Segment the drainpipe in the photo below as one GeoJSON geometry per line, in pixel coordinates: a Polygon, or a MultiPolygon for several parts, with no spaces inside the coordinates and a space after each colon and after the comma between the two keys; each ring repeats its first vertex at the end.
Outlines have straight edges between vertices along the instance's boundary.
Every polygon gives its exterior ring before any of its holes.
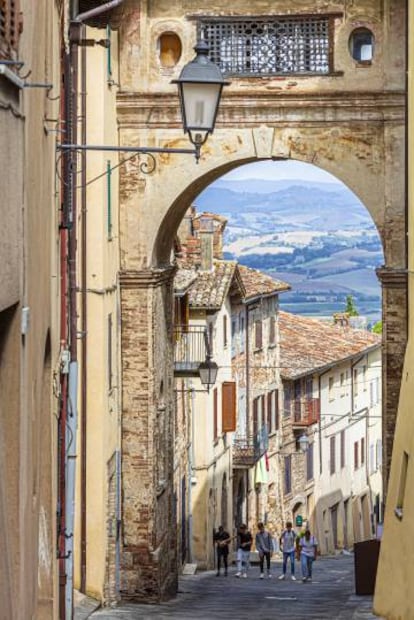
{"type": "MultiPolygon", "coordinates": [[[[86,593],[86,542],[87,502],[87,352],[88,338],[87,315],[87,203],[86,189],[87,177],[86,171],[87,167],[87,152],[82,150],[81,157],[81,278],[81,332],[82,336],[81,359],[81,413],[80,424],[81,435],[80,458],[81,465],[80,480],[80,512],[81,516],[80,549],[80,591],[86,593]]],[[[87,111],[86,99],[87,77],[86,48],[82,47],[81,54],[81,144],[87,144],[87,129],[86,125],[87,111]]]]}
{"type": "MultiPolygon", "coordinates": [[[[66,440],[66,488],[65,499],[66,503],[65,560],[66,579],[65,606],[65,618],[68,620],[72,618],[73,610],[73,591],[74,515],[75,493],[75,475],[76,453],[78,364],[77,357],[77,282],[76,263],[77,241],[77,196],[76,192],[77,178],[77,155],[74,151],[69,154],[70,165],[68,183],[69,212],[68,249],[68,284],[69,306],[69,346],[70,356],[67,423],[65,436],[66,440]]],[[[69,109],[67,119],[67,135],[73,144],[77,144],[77,109],[78,87],[78,45],[70,41],[69,66],[67,87],[69,91],[69,109]]],[[[73,34],[73,25],[70,29],[70,38],[73,34]]]]}

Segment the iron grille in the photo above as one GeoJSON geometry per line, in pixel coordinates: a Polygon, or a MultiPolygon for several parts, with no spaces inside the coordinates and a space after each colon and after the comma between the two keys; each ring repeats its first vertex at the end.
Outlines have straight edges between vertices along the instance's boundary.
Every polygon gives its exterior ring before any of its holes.
{"type": "Polygon", "coordinates": [[[17,0],[4,0],[0,2],[0,57],[7,58],[11,57],[13,51],[17,50],[19,31],[19,9],[17,0]]]}
{"type": "Polygon", "coordinates": [[[252,19],[247,21],[235,20],[199,20],[198,25],[198,35],[202,34],[210,49],[210,59],[219,66],[223,74],[240,76],[290,74],[326,74],[332,71],[331,38],[331,25],[332,17],[307,17],[252,19]]]}

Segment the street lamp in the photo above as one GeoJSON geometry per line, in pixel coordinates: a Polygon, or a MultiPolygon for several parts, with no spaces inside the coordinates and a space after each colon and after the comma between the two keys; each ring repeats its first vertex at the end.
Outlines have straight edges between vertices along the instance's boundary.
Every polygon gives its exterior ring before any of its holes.
{"type": "Polygon", "coordinates": [[[207,387],[207,391],[209,391],[210,386],[214,385],[217,377],[218,369],[218,365],[211,359],[211,355],[207,354],[205,361],[200,364],[198,369],[201,383],[207,387]]]}
{"type": "Polygon", "coordinates": [[[57,144],[57,149],[64,152],[85,151],[107,151],[141,153],[149,156],[152,161],[152,166],[147,166],[148,170],[141,166],[141,172],[147,174],[156,168],[153,153],[170,153],[193,154],[198,164],[201,146],[206,142],[209,134],[213,133],[214,127],[223,86],[230,84],[224,80],[219,68],[208,58],[208,45],[203,41],[199,41],[194,48],[196,52],[196,57],[184,66],[178,79],[173,81],[178,87],[184,132],[189,134],[189,140],[194,145],[194,149],[159,147],[114,146],[102,145],[76,144],[57,144]]]}
{"type": "Polygon", "coordinates": [[[184,133],[188,133],[190,141],[196,148],[196,161],[200,156],[200,148],[206,141],[209,134],[213,133],[223,86],[230,84],[224,80],[219,68],[208,57],[209,47],[205,41],[198,41],[195,47],[196,57],[184,66],[178,79],[173,81],[178,87],[184,129],[184,133]]]}

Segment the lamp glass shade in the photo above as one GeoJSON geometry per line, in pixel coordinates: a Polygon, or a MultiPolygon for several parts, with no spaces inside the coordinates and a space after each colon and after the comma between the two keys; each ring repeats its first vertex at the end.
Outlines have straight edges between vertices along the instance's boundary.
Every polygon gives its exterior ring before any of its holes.
{"type": "Polygon", "coordinates": [[[214,384],[216,380],[218,371],[218,367],[215,361],[207,360],[199,365],[199,374],[201,383],[206,386],[210,386],[214,384]]]}
{"type": "Polygon", "coordinates": [[[308,450],[309,446],[309,440],[307,435],[306,434],[302,434],[298,441],[298,442],[300,449],[302,452],[306,452],[308,450]]]}
{"type": "Polygon", "coordinates": [[[222,88],[222,84],[212,83],[197,83],[185,82],[180,84],[179,90],[180,94],[184,129],[185,132],[194,131],[206,131],[208,134],[213,132],[218,107],[222,88]]]}

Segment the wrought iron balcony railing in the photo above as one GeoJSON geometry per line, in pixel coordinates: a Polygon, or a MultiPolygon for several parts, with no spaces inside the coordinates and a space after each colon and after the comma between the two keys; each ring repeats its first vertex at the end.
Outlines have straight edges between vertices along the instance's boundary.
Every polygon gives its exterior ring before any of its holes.
{"type": "Polygon", "coordinates": [[[207,349],[206,345],[207,341],[205,328],[201,326],[176,325],[174,328],[174,374],[178,377],[185,377],[198,376],[198,371],[200,364],[205,361],[207,353],[207,349]]]}
{"type": "Polygon", "coordinates": [[[233,449],[232,453],[233,457],[233,467],[238,468],[248,468],[254,466],[257,461],[261,458],[268,448],[268,431],[267,426],[263,426],[256,435],[252,435],[244,437],[236,436],[233,441],[233,449]]]}

